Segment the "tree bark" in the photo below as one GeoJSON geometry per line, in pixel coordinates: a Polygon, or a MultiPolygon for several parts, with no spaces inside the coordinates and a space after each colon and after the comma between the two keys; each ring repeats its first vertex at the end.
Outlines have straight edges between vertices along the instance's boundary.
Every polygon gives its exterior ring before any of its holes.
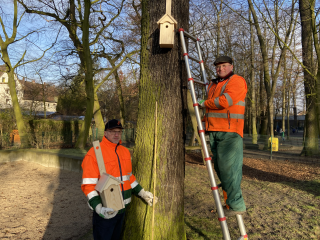
{"type": "MultiPolygon", "coordinates": [[[[84,0],[84,11],[82,23],[82,45],[77,41],[73,39],[74,44],[78,51],[79,56],[81,61],[81,66],[85,74],[85,88],[87,96],[86,110],[85,117],[85,122],[82,126],[79,136],[75,146],[82,149],[86,146],[87,139],[89,135],[89,132],[93,114],[94,98],[93,73],[93,63],[91,54],[90,50],[89,37],[89,26],[90,28],[89,20],[91,4],[91,0],[84,0]]],[[[72,12],[75,9],[74,2],[70,0],[70,6],[72,12]]],[[[78,28],[74,24],[71,28],[78,28]]],[[[76,32],[72,34],[75,38],[76,32]]]]}
{"type": "Polygon", "coordinates": [[[283,65],[284,69],[283,75],[282,90],[282,131],[286,132],[284,131],[286,130],[285,127],[285,123],[286,107],[286,98],[287,100],[286,95],[287,95],[286,92],[286,85],[287,77],[286,79],[287,74],[286,67],[286,61],[284,61],[284,67],[283,65]]]}
{"type": "Polygon", "coordinates": [[[202,146],[200,138],[198,132],[197,126],[197,122],[195,112],[193,105],[193,103],[191,95],[189,91],[188,90],[187,95],[188,111],[190,116],[193,128],[194,136],[197,140],[200,146],[202,146]]]}
{"type": "Polygon", "coordinates": [[[288,83],[287,98],[287,138],[289,141],[290,135],[290,78],[288,78],[288,83]]]}
{"type": "MultiPolygon", "coordinates": [[[[120,121],[123,127],[124,125],[125,127],[125,109],[123,97],[122,88],[120,78],[118,72],[118,70],[117,69],[114,73],[114,75],[116,83],[117,93],[119,101],[120,107],[120,121]]],[[[111,62],[112,67],[115,68],[115,64],[114,63],[112,64],[111,62]]]]}
{"type": "MultiPolygon", "coordinates": [[[[179,35],[175,32],[175,41],[173,49],[160,49],[159,44],[159,30],[156,22],[166,13],[165,1],[149,0],[142,0],[141,41],[141,67],[139,91],[139,107],[137,127],[136,144],[133,156],[133,172],[141,186],[153,193],[152,169],[154,148],[157,147],[156,188],[156,196],[160,199],[155,208],[155,222],[154,239],[186,239],[184,224],[184,151],[185,137],[184,116],[187,112],[187,101],[186,97],[187,83],[187,77],[181,51],[179,35]],[[154,146],[155,108],[156,100],[158,104],[158,133],[157,146],[154,146]]],[[[134,197],[132,202],[128,208],[124,226],[123,239],[144,240],[151,240],[151,227],[152,209],[140,199],[134,197]]],[[[177,20],[179,28],[181,27],[188,31],[189,1],[185,0],[172,0],[172,16],[177,20]]]]}
{"type": "Polygon", "coordinates": [[[98,128],[98,139],[101,141],[104,134],[104,129],[105,127],[101,111],[101,109],[98,97],[96,91],[94,91],[94,100],[93,113],[96,127],[98,128]]]}
{"type": "MultiPolygon", "coordinates": [[[[254,54],[254,34],[253,25],[251,24],[250,23],[251,42],[251,71],[250,75],[251,89],[251,116],[252,122],[251,120],[252,128],[252,142],[253,144],[257,144],[257,133],[256,120],[257,116],[256,112],[256,97],[255,80],[254,75],[255,77],[254,66],[254,59],[255,61],[254,54]]],[[[249,19],[251,22],[251,11],[249,11],[249,19]]]]}
{"type": "MultiPolygon", "coordinates": [[[[305,119],[305,136],[304,147],[302,151],[302,154],[307,156],[317,154],[318,152],[318,125],[316,111],[316,102],[315,91],[316,83],[314,78],[304,69],[304,81],[306,104],[306,109],[307,113],[305,119]]],[[[302,49],[302,57],[304,66],[312,72],[313,66],[313,42],[311,23],[311,19],[312,17],[310,9],[310,5],[308,0],[299,0],[299,8],[301,23],[302,49]]]]}
{"type": "Polygon", "coordinates": [[[260,111],[260,132],[259,130],[260,135],[267,135],[267,128],[268,122],[266,106],[265,101],[264,85],[263,81],[264,75],[263,63],[260,70],[260,82],[259,80],[260,86],[259,84],[260,90],[260,111]]]}

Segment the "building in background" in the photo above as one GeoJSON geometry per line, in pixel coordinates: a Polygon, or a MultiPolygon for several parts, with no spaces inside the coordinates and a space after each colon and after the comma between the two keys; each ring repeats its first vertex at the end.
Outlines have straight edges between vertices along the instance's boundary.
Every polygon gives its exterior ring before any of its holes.
{"type": "Polygon", "coordinates": [[[24,78],[21,82],[23,87],[23,101],[21,105],[20,106],[26,110],[30,110],[30,112],[44,112],[44,110],[47,112],[52,112],[50,113],[56,112],[57,102],[58,98],[58,94],[55,86],[50,84],[42,83],[44,84],[38,83],[37,84],[34,80],[30,81],[26,81],[24,78]]]}
{"type": "MultiPolygon", "coordinates": [[[[58,93],[56,87],[53,85],[45,83],[38,83],[34,80],[28,81],[24,78],[20,81],[15,73],[14,78],[16,83],[16,87],[19,104],[22,109],[31,113],[44,112],[44,111],[52,113],[56,112],[56,109],[58,97],[58,93]]],[[[5,65],[0,65],[0,109],[12,108],[12,104],[9,86],[8,83],[8,75],[5,71],[5,65]]]]}
{"type": "MultiPolygon", "coordinates": [[[[8,83],[8,74],[4,71],[6,70],[6,66],[4,65],[0,65],[0,109],[10,108],[12,107],[12,103],[11,98],[10,91],[8,83]]],[[[17,95],[19,103],[21,103],[23,98],[23,88],[15,73],[14,78],[16,85],[17,95]]]]}

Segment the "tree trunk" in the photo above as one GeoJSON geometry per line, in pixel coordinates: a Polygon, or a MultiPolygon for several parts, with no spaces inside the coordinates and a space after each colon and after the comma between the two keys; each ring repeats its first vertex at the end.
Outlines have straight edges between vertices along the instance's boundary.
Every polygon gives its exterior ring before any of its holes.
{"type": "Polygon", "coordinates": [[[197,140],[200,146],[202,146],[201,143],[201,142],[198,132],[197,126],[197,122],[195,113],[193,105],[193,103],[191,95],[189,91],[187,91],[187,96],[188,110],[191,120],[192,124],[195,137],[197,140]]]}
{"type": "MultiPolygon", "coordinates": [[[[251,88],[251,114],[252,122],[251,120],[252,128],[252,142],[253,144],[257,144],[257,136],[256,117],[257,119],[256,112],[256,97],[255,80],[254,75],[255,77],[254,66],[254,35],[253,26],[251,23],[250,27],[251,39],[251,72],[250,76],[251,88]]],[[[249,18],[251,22],[251,11],[249,11],[249,18]]]]}
{"type": "Polygon", "coordinates": [[[287,99],[287,138],[289,141],[290,135],[290,78],[287,80],[289,81],[288,84],[287,99]]]}
{"type": "MultiPolygon", "coordinates": [[[[136,144],[133,156],[133,171],[139,183],[147,190],[153,192],[152,176],[154,147],[157,147],[156,188],[156,196],[160,199],[155,208],[155,216],[154,239],[186,239],[184,224],[184,151],[185,138],[184,115],[187,111],[187,100],[186,96],[187,84],[187,77],[180,45],[179,35],[175,32],[175,41],[173,49],[160,49],[159,44],[159,30],[156,22],[166,13],[165,1],[149,0],[142,0],[141,41],[141,72],[139,90],[139,107],[137,127],[136,144]],[[156,100],[158,104],[158,125],[157,129],[158,133],[157,146],[154,146],[155,108],[156,100]]],[[[124,226],[123,239],[144,240],[151,240],[151,227],[152,209],[139,198],[134,197],[132,202],[128,208],[124,226]]],[[[185,0],[172,0],[172,15],[181,27],[188,31],[189,1],[185,0]]]]}
{"type": "MultiPolygon", "coordinates": [[[[12,35],[13,36],[9,37],[6,32],[5,26],[2,19],[0,20],[2,27],[2,32],[5,33],[3,37],[1,35],[0,38],[1,60],[5,63],[6,67],[6,71],[8,75],[8,83],[10,91],[11,98],[17,126],[19,134],[22,148],[23,147],[27,146],[28,143],[26,133],[26,128],[24,123],[23,118],[19,104],[16,89],[16,85],[14,77],[14,67],[12,67],[10,59],[8,52],[9,45],[15,42],[17,33],[17,29],[18,25],[17,21],[18,17],[18,13],[17,0],[13,1],[14,9],[14,13],[12,31],[12,35]],[[4,36],[5,40],[2,40],[4,36]]],[[[24,54],[20,60],[20,61],[24,58],[24,54]]]]}
{"type": "MultiPolygon", "coordinates": [[[[122,88],[118,72],[118,70],[117,69],[114,73],[114,75],[116,83],[117,93],[119,101],[120,107],[120,121],[123,127],[124,125],[125,127],[125,109],[123,97],[122,90],[122,88]]],[[[112,64],[111,62],[112,67],[114,68],[116,67],[114,63],[112,64]]]]}
{"type": "Polygon", "coordinates": [[[46,93],[45,88],[46,88],[45,84],[41,79],[42,87],[42,93],[44,108],[43,107],[44,113],[44,119],[46,119],[46,93]]]}
{"type": "Polygon", "coordinates": [[[285,123],[286,107],[286,80],[287,82],[286,73],[286,61],[284,61],[284,72],[283,74],[284,78],[283,76],[282,91],[282,131],[285,132],[285,123]]]}
{"type": "MultiPolygon", "coordinates": [[[[316,111],[316,102],[315,91],[316,83],[314,78],[304,69],[304,82],[306,101],[306,110],[307,112],[305,120],[305,136],[304,147],[301,154],[308,156],[313,155],[318,153],[318,127],[316,111]]],[[[312,73],[313,65],[313,48],[311,22],[311,14],[309,2],[308,0],[299,0],[299,9],[301,21],[302,50],[302,55],[303,63],[312,73]]]]}
{"type": "MultiPolygon", "coordinates": [[[[190,145],[191,147],[194,142],[195,137],[196,138],[201,149],[201,152],[204,165],[206,165],[205,159],[202,147],[202,144],[198,133],[197,122],[195,112],[193,105],[193,103],[190,91],[187,91],[187,100],[188,110],[192,123],[193,128],[192,141],[190,141],[191,145],[189,143],[189,147],[190,145]]],[[[202,111],[201,109],[200,111],[202,111]]]]}
{"type": "Polygon", "coordinates": [[[24,123],[23,118],[19,104],[16,89],[16,84],[14,78],[14,70],[11,66],[10,60],[8,55],[6,49],[2,49],[2,53],[3,59],[7,66],[7,70],[6,71],[8,75],[8,83],[10,91],[10,94],[11,98],[17,126],[20,138],[21,146],[23,147],[27,146],[28,143],[26,133],[26,128],[24,123]]]}
{"type": "Polygon", "coordinates": [[[105,127],[103,119],[99,102],[96,90],[94,93],[94,102],[93,113],[96,127],[98,128],[98,139],[101,141],[104,134],[104,129],[105,127]]]}
{"type": "MultiPolygon", "coordinates": [[[[93,72],[92,59],[90,51],[89,38],[89,19],[91,4],[90,0],[86,0],[84,3],[84,12],[82,30],[83,30],[82,34],[82,38],[83,48],[78,51],[81,62],[81,66],[85,74],[85,88],[87,96],[86,106],[85,121],[79,133],[79,137],[76,143],[76,148],[80,148],[83,149],[86,145],[87,139],[89,135],[89,132],[93,114],[94,99],[93,76],[93,72]]],[[[71,0],[70,3],[74,4],[71,0]]],[[[70,7],[74,9],[74,6],[70,7]]],[[[76,43],[74,47],[77,47],[76,43]]]]}
{"type": "Polygon", "coordinates": [[[263,67],[262,65],[262,69],[260,71],[260,108],[260,132],[259,130],[260,135],[267,135],[267,127],[268,123],[267,112],[265,102],[265,98],[263,78],[264,72],[263,67]]]}
{"type": "MultiPolygon", "coordinates": [[[[8,84],[10,89],[10,93],[12,101],[13,108],[16,120],[16,122],[20,138],[21,145],[22,147],[26,147],[28,143],[26,133],[26,128],[24,123],[23,118],[19,104],[17,95],[16,90],[16,84],[14,78],[14,69],[10,67],[10,71],[8,73],[7,71],[8,77],[8,84]]],[[[5,62],[7,62],[6,59],[5,62]]]]}
{"type": "Polygon", "coordinates": [[[320,70],[320,46],[318,33],[319,29],[319,25],[315,22],[317,17],[315,11],[317,11],[315,7],[316,1],[314,0],[310,0],[310,7],[311,5],[310,13],[312,17],[311,24],[312,24],[313,40],[314,46],[316,53],[317,57],[317,61],[316,66],[317,64],[317,69],[316,73],[315,80],[314,78],[316,85],[316,99],[315,97],[316,105],[316,111],[317,119],[316,119],[318,126],[317,125],[318,130],[318,134],[319,134],[320,128],[320,70]]]}

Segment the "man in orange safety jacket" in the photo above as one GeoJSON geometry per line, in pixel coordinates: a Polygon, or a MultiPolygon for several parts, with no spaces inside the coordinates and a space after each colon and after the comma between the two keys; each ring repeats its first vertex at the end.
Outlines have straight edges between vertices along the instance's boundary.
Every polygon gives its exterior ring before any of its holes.
{"type": "MultiPolygon", "coordinates": [[[[157,202],[157,197],[154,197],[152,193],[144,190],[137,181],[135,177],[132,173],[132,169],[131,158],[129,150],[121,145],[122,124],[118,120],[114,119],[106,123],[104,136],[100,144],[104,163],[107,174],[109,174],[124,182],[121,186],[122,194],[125,205],[126,207],[131,201],[131,197],[132,193],[142,198],[151,206],[157,202]]],[[[101,198],[95,187],[100,177],[100,174],[95,153],[93,148],[91,148],[84,158],[82,164],[83,172],[81,189],[87,197],[89,206],[94,209],[93,214],[93,235],[95,240],[115,240],[120,239],[121,230],[124,220],[125,212],[125,208],[118,211],[102,206],[101,198]]]]}
{"type": "Polygon", "coordinates": [[[206,130],[209,133],[211,150],[213,154],[214,167],[221,182],[224,192],[227,195],[225,211],[225,216],[229,216],[246,213],[246,207],[243,198],[240,186],[242,178],[243,152],[243,134],[245,106],[245,99],[247,91],[247,85],[245,79],[233,73],[233,62],[231,58],[227,56],[222,56],[217,58],[214,63],[218,77],[211,82],[208,87],[208,99],[199,101],[199,105],[206,108],[205,122],[206,130]]]}

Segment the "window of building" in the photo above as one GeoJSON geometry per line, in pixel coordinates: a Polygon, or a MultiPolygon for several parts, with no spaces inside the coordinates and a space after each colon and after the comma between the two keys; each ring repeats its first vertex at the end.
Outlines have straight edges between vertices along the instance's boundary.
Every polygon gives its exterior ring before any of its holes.
{"type": "Polygon", "coordinates": [[[2,77],[2,83],[5,83],[5,77],[2,77]]]}
{"type": "Polygon", "coordinates": [[[6,93],[9,94],[10,92],[9,88],[8,90],[7,88],[6,93]]]}
{"type": "Polygon", "coordinates": [[[48,102],[48,107],[50,107],[50,104],[48,102]]]}
{"type": "Polygon", "coordinates": [[[6,99],[6,104],[9,105],[10,105],[10,99],[6,99]]]}

